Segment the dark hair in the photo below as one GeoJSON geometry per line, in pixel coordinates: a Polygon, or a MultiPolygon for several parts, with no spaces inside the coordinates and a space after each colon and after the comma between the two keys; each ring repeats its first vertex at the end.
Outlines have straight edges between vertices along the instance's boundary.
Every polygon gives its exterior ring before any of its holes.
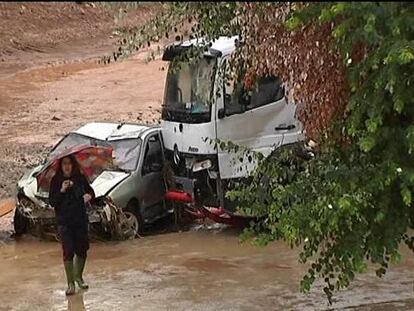
{"type": "Polygon", "coordinates": [[[63,159],[68,158],[69,158],[72,164],[72,171],[71,175],[72,177],[76,176],[76,177],[81,175],[81,173],[79,165],[76,159],[73,155],[69,155],[59,159],[58,168],[56,175],[61,176],[63,176],[63,172],[62,167],[63,159]]]}

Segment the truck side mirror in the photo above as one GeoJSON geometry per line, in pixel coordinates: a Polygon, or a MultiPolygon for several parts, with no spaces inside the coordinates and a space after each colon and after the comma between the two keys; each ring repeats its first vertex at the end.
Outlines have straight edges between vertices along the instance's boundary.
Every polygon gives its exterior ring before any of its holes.
{"type": "Polygon", "coordinates": [[[223,119],[225,116],[225,110],[224,108],[220,108],[218,111],[218,117],[219,119],[223,119]]]}

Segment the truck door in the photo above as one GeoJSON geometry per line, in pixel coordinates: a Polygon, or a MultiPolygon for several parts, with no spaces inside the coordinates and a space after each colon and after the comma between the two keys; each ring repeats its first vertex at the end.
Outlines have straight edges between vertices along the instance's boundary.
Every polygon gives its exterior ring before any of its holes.
{"type": "MultiPolygon", "coordinates": [[[[295,114],[296,106],[293,104],[288,104],[284,97],[284,90],[281,81],[278,77],[265,77],[258,80],[258,87],[249,93],[242,87],[242,83],[236,83],[232,81],[223,82],[221,95],[223,94],[218,102],[217,117],[217,138],[222,141],[229,141],[263,153],[266,157],[273,150],[283,144],[284,134],[297,131],[298,125],[295,119],[295,114]]],[[[253,157],[248,156],[242,157],[239,155],[231,154],[218,148],[218,156],[220,175],[223,179],[230,178],[245,177],[253,170],[256,164],[253,157]]],[[[223,61],[224,70],[228,70],[227,61],[223,61]]]]}
{"type": "Polygon", "coordinates": [[[163,172],[164,157],[160,135],[157,131],[156,133],[152,133],[147,136],[144,142],[144,157],[142,163],[141,172],[142,184],[144,188],[142,192],[141,202],[142,208],[142,215],[144,219],[148,219],[150,220],[158,216],[162,216],[165,211],[164,201],[165,185],[162,170],[163,172]]]}

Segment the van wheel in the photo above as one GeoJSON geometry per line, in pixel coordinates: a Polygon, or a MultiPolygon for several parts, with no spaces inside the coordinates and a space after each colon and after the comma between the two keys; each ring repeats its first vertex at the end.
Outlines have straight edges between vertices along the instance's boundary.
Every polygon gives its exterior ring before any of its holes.
{"type": "Polygon", "coordinates": [[[29,220],[22,214],[21,213],[18,208],[15,209],[14,220],[14,228],[15,234],[18,236],[27,233],[29,224],[29,220]]]}
{"type": "Polygon", "coordinates": [[[138,202],[134,200],[131,200],[127,205],[127,206],[124,212],[131,223],[135,221],[132,217],[135,216],[136,220],[136,224],[137,228],[136,230],[137,234],[141,234],[143,231],[143,225],[144,225],[142,217],[140,211],[138,202]]]}
{"type": "Polygon", "coordinates": [[[139,228],[140,227],[137,218],[132,212],[124,211],[125,220],[121,225],[121,235],[127,239],[131,238],[135,238],[138,234],[139,228]]]}

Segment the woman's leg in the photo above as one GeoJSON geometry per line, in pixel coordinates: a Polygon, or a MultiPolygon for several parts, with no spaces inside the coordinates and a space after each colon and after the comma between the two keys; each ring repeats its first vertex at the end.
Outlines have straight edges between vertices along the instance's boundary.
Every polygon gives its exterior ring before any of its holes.
{"type": "Polygon", "coordinates": [[[83,277],[83,273],[86,262],[87,254],[89,247],[88,228],[88,224],[76,227],[76,234],[75,245],[74,249],[75,253],[75,280],[78,285],[80,289],[88,289],[88,285],[84,282],[83,277]]]}
{"type": "Polygon", "coordinates": [[[66,291],[66,295],[71,295],[75,293],[74,267],[73,263],[74,253],[74,240],[72,230],[67,226],[58,226],[58,229],[61,241],[63,252],[63,258],[68,287],[66,291]]]}

